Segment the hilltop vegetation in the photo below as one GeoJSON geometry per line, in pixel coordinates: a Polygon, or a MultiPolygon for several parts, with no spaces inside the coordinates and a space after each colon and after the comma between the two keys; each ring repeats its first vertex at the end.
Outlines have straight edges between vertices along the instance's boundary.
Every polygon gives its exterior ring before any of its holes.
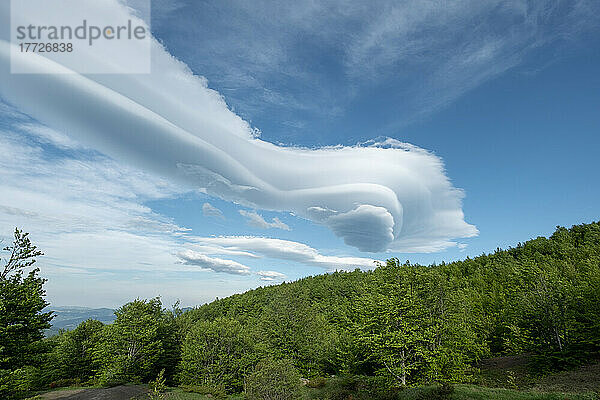
{"type": "MultiPolygon", "coordinates": [[[[283,399],[304,396],[334,399],[389,399],[408,398],[411,392],[402,388],[432,385],[435,396],[450,396],[456,384],[455,398],[478,392],[464,383],[476,383],[512,387],[534,386],[532,379],[589,362],[600,356],[600,222],[557,229],[551,237],[534,239],[510,249],[452,263],[424,266],[391,260],[372,271],[339,272],[306,278],[295,282],[261,288],[219,300],[192,310],[164,309],[159,299],[132,301],[116,311],[116,321],[108,326],[90,319],[72,330],[40,342],[40,352],[29,364],[18,367],[27,374],[15,374],[10,363],[2,363],[0,390],[15,396],[37,388],[80,382],[105,385],[152,381],[163,371],[168,385],[180,385],[189,392],[209,393],[216,397],[245,391],[247,398],[268,398],[274,394],[260,391],[271,390],[283,399]],[[530,377],[522,383],[512,375],[495,381],[480,372],[481,359],[523,354],[523,373],[530,377]],[[297,384],[301,376],[309,389],[297,384]]],[[[473,398],[486,398],[482,388],[473,398]]],[[[522,398],[543,398],[523,393],[522,398]]]]}

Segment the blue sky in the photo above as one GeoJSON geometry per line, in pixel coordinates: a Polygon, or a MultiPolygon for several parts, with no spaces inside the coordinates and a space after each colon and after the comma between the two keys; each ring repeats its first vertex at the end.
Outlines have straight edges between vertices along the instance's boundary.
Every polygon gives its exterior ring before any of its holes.
{"type": "MultiPolygon", "coordinates": [[[[15,224],[30,232],[47,255],[39,261],[48,279],[48,298],[56,305],[116,306],[132,298],[161,295],[166,303],[198,304],[258,286],[348,267],[368,268],[372,261],[395,257],[421,263],[457,260],[551,233],[555,227],[598,220],[597,152],[600,144],[600,45],[598,3],[582,1],[480,2],[375,2],[370,7],[332,2],[297,2],[288,8],[268,2],[153,1],[151,30],[167,60],[171,56],[186,64],[185,84],[172,90],[190,105],[191,113],[230,129],[260,130],[260,140],[279,146],[270,148],[275,160],[289,160],[289,166],[259,161],[271,185],[287,185],[277,180],[277,169],[295,171],[308,165],[293,165],[296,155],[317,154],[314,168],[328,179],[302,171],[288,178],[314,182],[314,187],[363,182],[347,166],[331,172],[329,160],[344,150],[366,169],[381,157],[386,162],[403,159],[405,152],[394,144],[386,153],[381,143],[388,137],[429,151],[413,150],[414,160],[400,163],[409,185],[376,169],[372,179],[396,192],[404,211],[402,227],[395,213],[375,199],[372,206],[358,195],[351,209],[343,209],[342,198],[310,196],[311,205],[335,208],[333,216],[323,219],[305,211],[299,199],[251,197],[218,187],[221,178],[182,179],[162,167],[179,154],[174,150],[159,163],[122,146],[117,135],[103,148],[106,125],[81,135],[68,124],[68,104],[55,108],[55,119],[19,103],[20,92],[2,91],[5,102],[0,108],[1,159],[0,234],[7,240],[15,224]],[[423,190],[428,193],[427,202],[449,197],[444,206],[458,216],[449,222],[419,207],[423,190]],[[208,104],[193,96],[204,94],[203,81],[213,90],[208,104]],[[363,148],[350,147],[371,141],[379,145],[363,148]],[[212,97],[221,95],[232,113],[212,97]],[[394,229],[394,239],[386,239],[387,228],[394,229]],[[435,169],[441,159],[446,170],[435,169]],[[453,188],[465,191],[462,199],[453,188]]],[[[91,78],[149,108],[158,100],[130,88],[130,78],[91,78]]],[[[180,72],[165,61],[153,70],[152,83],[170,85],[168,72],[180,72]]],[[[231,153],[248,166],[260,160],[231,149],[231,153]]],[[[176,111],[164,110],[163,117],[176,122],[176,111]]]]}

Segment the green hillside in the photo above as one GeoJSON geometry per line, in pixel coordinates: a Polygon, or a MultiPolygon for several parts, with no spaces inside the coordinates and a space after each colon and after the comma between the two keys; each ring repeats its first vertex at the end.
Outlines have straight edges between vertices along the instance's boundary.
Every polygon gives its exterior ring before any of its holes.
{"type": "Polygon", "coordinates": [[[550,238],[539,237],[512,248],[453,263],[425,266],[399,262],[395,258],[373,271],[339,272],[306,278],[295,282],[261,288],[216,301],[185,313],[180,319],[184,331],[191,336],[198,325],[219,321],[223,323],[239,323],[240,329],[262,345],[269,356],[292,359],[304,375],[346,373],[388,376],[408,384],[438,381],[464,381],[472,378],[478,360],[501,355],[531,353],[537,372],[560,369],[597,355],[600,343],[600,223],[593,223],[568,229],[559,227],[550,238]]]}
{"type": "Polygon", "coordinates": [[[136,300],[115,311],[115,321],[107,325],[95,320],[86,321],[73,330],[36,343],[37,354],[25,360],[4,350],[0,359],[0,393],[18,397],[37,389],[75,384],[102,385],[155,382],[153,387],[162,387],[161,380],[155,381],[164,369],[165,385],[180,386],[177,396],[222,397],[244,392],[247,399],[318,399],[487,398],[561,398],[563,392],[587,392],[570,398],[593,398],[600,385],[595,378],[600,351],[600,222],[558,229],[550,238],[540,237],[507,249],[463,261],[424,266],[393,259],[372,271],[335,272],[253,290],[186,311],[164,309],[159,299],[136,300]]]}

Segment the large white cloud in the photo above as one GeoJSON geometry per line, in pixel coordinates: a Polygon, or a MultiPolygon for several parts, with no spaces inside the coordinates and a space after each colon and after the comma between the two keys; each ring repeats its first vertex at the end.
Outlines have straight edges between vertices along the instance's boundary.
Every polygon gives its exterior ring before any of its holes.
{"type": "MultiPolygon", "coordinates": [[[[10,44],[3,40],[0,44],[0,95],[20,109],[47,124],[113,157],[125,160],[189,186],[205,188],[210,194],[254,208],[292,212],[297,215],[327,226],[347,243],[364,251],[382,251],[388,249],[431,251],[453,245],[452,239],[477,235],[477,228],[465,222],[461,206],[462,192],[454,188],[446,176],[441,160],[427,151],[395,141],[366,146],[309,149],[281,147],[255,138],[249,125],[231,111],[218,93],[208,88],[205,80],[196,76],[168,53],[157,41],[152,41],[152,73],[147,75],[98,75],[84,76],[68,72],[64,67],[43,57],[29,54],[12,60],[18,64],[34,63],[49,74],[17,75],[9,73],[10,44]]],[[[97,60],[109,67],[120,60],[97,60]]],[[[48,9],[35,12],[58,13],[49,2],[48,9]]],[[[115,12],[123,12],[122,5],[114,0],[115,12]]],[[[6,7],[1,7],[3,17],[6,21],[6,7]]]]}
{"type": "MultiPolygon", "coordinates": [[[[165,304],[173,304],[178,298],[186,305],[195,305],[251,289],[266,277],[258,271],[251,275],[235,273],[247,269],[201,268],[197,264],[183,263],[178,253],[192,245],[195,251],[205,254],[214,254],[214,246],[202,246],[191,242],[193,236],[187,228],[178,225],[169,218],[155,212],[143,203],[183,196],[185,190],[147,173],[119,164],[73,142],[59,132],[35,124],[11,108],[0,105],[0,164],[0,242],[3,246],[11,242],[13,228],[18,227],[31,233],[31,238],[44,253],[38,263],[44,276],[49,279],[47,286],[48,300],[54,305],[119,306],[135,297],[149,298],[161,295],[165,304]]],[[[220,249],[219,253],[227,256],[257,259],[261,257],[250,252],[220,249]]],[[[230,260],[221,260],[226,266],[230,260]]]]}

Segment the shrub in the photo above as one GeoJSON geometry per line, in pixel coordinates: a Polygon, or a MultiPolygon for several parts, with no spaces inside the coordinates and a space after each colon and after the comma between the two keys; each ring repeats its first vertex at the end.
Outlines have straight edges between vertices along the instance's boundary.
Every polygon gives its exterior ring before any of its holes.
{"type": "Polygon", "coordinates": [[[25,367],[13,370],[0,370],[0,398],[5,399],[21,398],[28,392],[35,388],[35,384],[37,371],[34,367],[27,366],[25,367]]]}
{"type": "Polygon", "coordinates": [[[321,388],[325,386],[327,382],[327,379],[323,377],[317,377],[310,379],[306,385],[307,386],[310,388],[317,388],[315,389],[321,388]]]}
{"type": "Polygon", "coordinates": [[[298,372],[290,360],[279,360],[275,361],[269,360],[264,360],[257,365],[253,373],[247,378],[246,385],[246,400],[297,400],[302,398],[302,389],[301,378],[298,372]]]}
{"type": "Polygon", "coordinates": [[[59,379],[55,381],[53,381],[49,384],[49,388],[52,389],[56,388],[73,386],[80,385],[82,381],[78,378],[76,379],[66,378],[64,379],[59,379]]]}
{"type": "Polygon", "coordinates": [[[454,391],[454,387],[450,384],[444,383],[441,385],[433,386],[426,389],[420,392],[417,396],[417,400],[450,400],[451,396],[454,391]]]}
{"type": "Polygon", "coordinates": [[[165,398],[165,392],[167,387],[166,384],[166,380],[164,376],[165,371],[163,368],[159,373],[156,379],[149,383],[149,398],[153,400],[161,400],[165,398]]]}
{"type": "Polygon", "coordinates": [[[324,398],[328,400],[345,400],[349,399],[360,400],[396,400],[398,397],[399,389],[391,386],[388,380],[383,377],[375,377],[356,375],[342,375],[328,380],[323,390],[324,398]]]}
{"type": "Polygon", "coordinates": [[[225,389],[223,385],[216,385],[218,386],[210,385],[184,385],[180,388],[185,392],[195,393],[205,395],[210,395],[214,398],[218,400],[226,400],[227,396],[225,389]]]}
{"type": "Polygon", "coordinates": [[[99,384],[103,386],[112,387],[120,385],[126,383],[127,379],[122,372],[113,367],[111,368],[107,368],[102,371],[101,372],[98,379],[99,384]]]}
{"type": "Polygon", "coordinates": [[[90,380],[98,369],[100,365],[98,361],[94,359],[93,354],[100,340],[104,326],[100,321],[90,319],[79,324],[74,330],[63,332],[51,339],[54,345],[47,363],[51,371],[50,376],[52,381],[56,381],[62,378],[78,378],[84,381],[90,380]]]}

